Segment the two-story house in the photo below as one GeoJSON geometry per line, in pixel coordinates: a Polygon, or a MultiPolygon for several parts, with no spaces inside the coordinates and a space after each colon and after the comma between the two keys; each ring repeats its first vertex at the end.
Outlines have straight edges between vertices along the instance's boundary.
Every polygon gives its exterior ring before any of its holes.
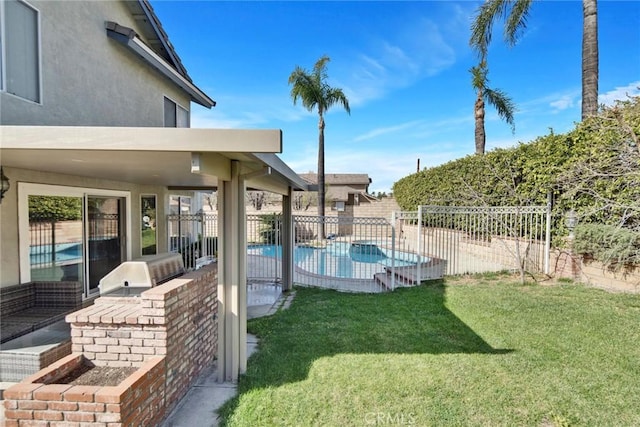
{"type": "MultiPolygon", "coordinates": [[[[226,263],[231,252],[244,244],[244,191],[247,186],[282,193],[285,206],[290,203],[292,190],[306,188],[306,184],[274,154],[283,151],[281,130],[189,129],[191,104],[195,103],[211,109],[216,102],[191,80],[148,0],[114,1],[2,0],[0,4],[0,165],[2,169],[2,198],[0,202],[0,290],[37,281],[52,283],[79,283],[84,302],[97,296],[100,277],[124,261],[169,250],[170,239],[165,218],[175,203],[192,196],[196,191],[217,189],[220,217],[219,263],[226,263]]],[[[219,281],[226,289],[218,298],[239,298],[246,261],[237,255],[219,274],[219,281]]],[[[232,380],[245,368],[236,344],[224,376],[232,380]]],[[[220,337],[220,347],[244,341],[244,329],[234,336],[220,337]]],[[[242,315],[227,317],[242,326],[242,315]]],[[[220,307],[232,307],[223,300],[220,307]]]]}

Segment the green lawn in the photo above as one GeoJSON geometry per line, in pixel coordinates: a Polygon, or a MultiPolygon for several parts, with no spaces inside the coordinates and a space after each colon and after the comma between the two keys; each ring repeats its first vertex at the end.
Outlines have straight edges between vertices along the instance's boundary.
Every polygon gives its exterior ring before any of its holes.
{"type": "Polygon", "coordinates": [[[640,426],[640,295],[613,294],[568,284],[560,286],[518,285],[504,277],[439,283],[374,295],[348,294],[316,289],[299,289],[291,307],[273,316],[249,321],[249,330],[260,337],[260,350],[249,360],[247,373],[239,380],[239,395],[221,409],[225,424],[231,426],[339,426],[394,425],[440,426],[444,425],[531,426],[640,426]]]}

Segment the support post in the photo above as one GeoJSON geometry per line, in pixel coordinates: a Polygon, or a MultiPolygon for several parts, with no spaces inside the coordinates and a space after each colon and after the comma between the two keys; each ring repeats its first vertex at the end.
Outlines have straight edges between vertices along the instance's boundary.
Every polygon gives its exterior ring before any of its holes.
{"type": "Polygon", "coordinates": [[[246,241],[245,188],[245,182],[240,176],[240,166],[238,161],[231,161],[231,172],[229,181],[223,181],[219,188],[218,200],[221,205],[218,210],[221,215],[218,222],[220,241],[218,280],[218,334],[218,382],[237,382],[239,375],[246,371],[246,306],[247,302],[246,275],[246,241]]]}

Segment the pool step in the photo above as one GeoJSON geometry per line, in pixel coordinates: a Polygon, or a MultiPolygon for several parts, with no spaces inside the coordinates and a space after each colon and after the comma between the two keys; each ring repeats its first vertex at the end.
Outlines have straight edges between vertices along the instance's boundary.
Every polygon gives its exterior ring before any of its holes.
{"type": "Polygon", "coordinates": [[[392,273],[388,270],[384,273],[378,273],[374,274],[374,280],[383,287],[387,290],[393,290],[393,288],[402,287],[413,286],[417,284],[415,281],[403,276],[402,274],[396,274],[392,289],[392,273]]]}
{"type": "Polygon", "coordinates": [[[398,267],[392,270],[391,268],[385,268],[385,273],[377,273],[373,276],[375,281],[389,290],[392,290],[391,284],[392,280],[392,274],[395,275],[394,287],[402,287],[419,285],[423,281],[427,280],[442,279],[446,271],[446,260],[433,258],[428,262],[421,264],[420,278],[417,277],[416,266],[406,267],[398,267]]]}

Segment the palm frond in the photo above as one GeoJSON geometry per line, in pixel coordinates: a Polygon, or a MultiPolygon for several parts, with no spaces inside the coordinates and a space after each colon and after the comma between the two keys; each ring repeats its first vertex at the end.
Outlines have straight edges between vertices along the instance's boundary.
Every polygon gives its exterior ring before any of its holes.
{"type": "Polygon", "coordinates": [[[510,97],[506,95],[506,93],[499,89],[484,88],[484,97],[487,103],[494,107],[501,119],[502,119],[511,126],[513,132],[515,132],[514,115],[516,108],[514,103],[510,97]]]}
{"type": "Polygon", "coordinates": [[[497,20],[505,21],[504,32],[504,38],[509,46],[514,46],[517,42],[522,32],[526,29],[527,21],[533,0],[488,0],[478,8],[471,26],[471,32],[470,45],[476,52],[480,58],[486,57],[489,45],[491,41],[493,30],[493,25],[497,20]]]}
{"type": "Polygon", "coordinates": [[[329,57],[325,55],[316,62],[311,73],[301,67],[297,66],[291,74],[288,81],[291,86],[291,96],[295,105],[300,98],[303,105],[307,110],[312,111],[316,107],[320,116],[332,106],[336,104],[341,104],[350,115],[350,109],[348,100],[341,89],[337,88],[333,88],[326,83],[327,75],[326,64],[330,61],[329,57]]]}
{"type": "Polygon", "coordinates": [[[513,2],[513,6],[505,24],[504,35],[505,40],[509,46],[514,46],[517,42],[519,37],[526,28],[527,20],[532,2],[534,0],[518,0],[513,2]]]}
{"type": "Polygon", "coordinates": [[[484,89],[487,85],[488,81],[487,75],[488,71],[482,64],[472,67],[469,71],[472,75],[472,86],[476,91],[480,91],[484,89]]]}
{"type": "Polygon", "coordinates": [[[350,109],[349,102],[347,98],[341,89],[337,88],[327,88],[326,96],[327,104],[325,110],[332,106],[336,104],[341,104],[348,114],[350,114],[350,109]]]}
{"type": "Polygon", "coordinates": [[[477,10],[471,26],[471,31],[470,46],[476,51],[480,58],[486,57],[489,44],[490,44],[493,30],[493,25],[496,20],[504,18],[509,5],[514,0],[486,0],[477,10]]]}

